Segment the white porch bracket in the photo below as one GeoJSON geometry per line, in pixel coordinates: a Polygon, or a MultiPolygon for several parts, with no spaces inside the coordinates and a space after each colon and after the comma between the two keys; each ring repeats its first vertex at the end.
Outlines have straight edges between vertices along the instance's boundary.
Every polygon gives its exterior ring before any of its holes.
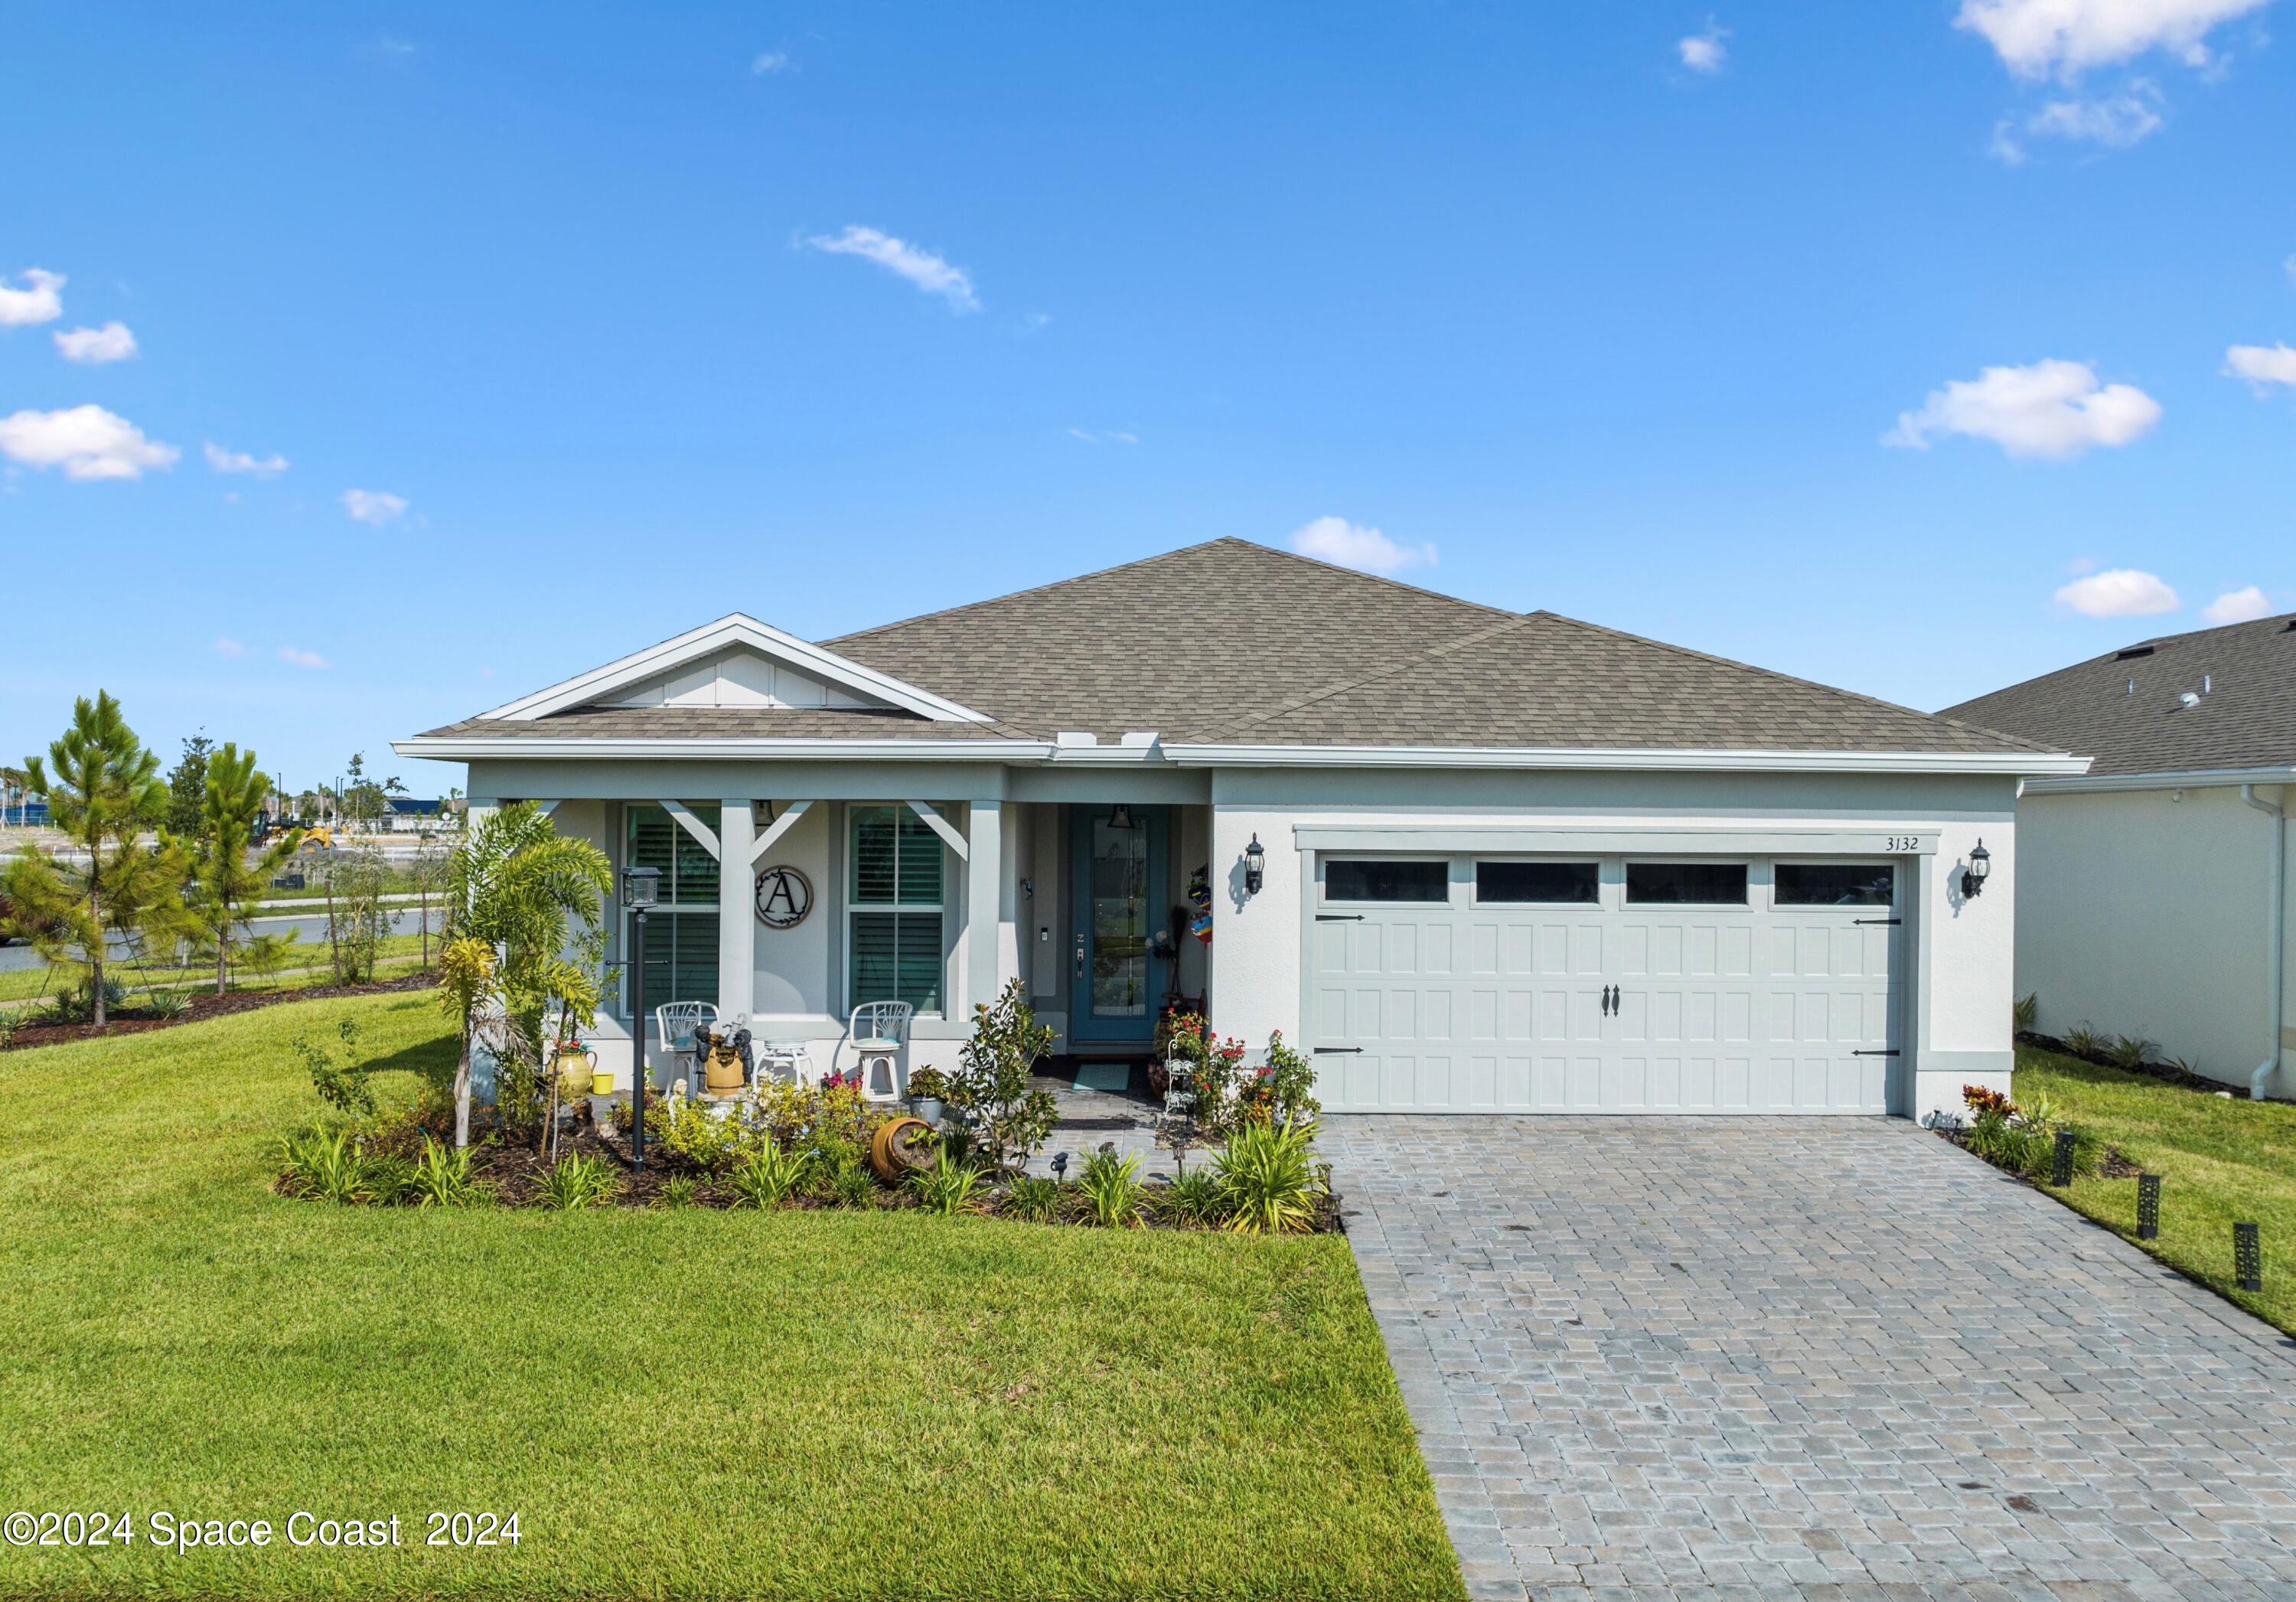
{"type": "Polygon", "coordinates": [[[750,851],[750,865],[753,869],[760,863],[767,853],[809,809],[814,803],[809,800],[801,800],[793,802],[758,834],[750,851]]]}
{"type": "Polygon", "coordinates": [[[660,803],[665,809],[705,850],[713,860],[722,860],[721,844],[718,835],[681,801],[663,799],[660,803]]]}
{"type": "Polygon", "coordinates": [[[539,800],[535,804],[539,815],[546,817],[554,814],[560,804],[560,800],[556,798],[539,800]]]}
{"type": "Polygon", "coordinates": [[[909,800],[906,804],[937,834],[953,852],[962,860],[970,861],[972,854],[970,846],[964,836],[928,802],[909,800]]]}

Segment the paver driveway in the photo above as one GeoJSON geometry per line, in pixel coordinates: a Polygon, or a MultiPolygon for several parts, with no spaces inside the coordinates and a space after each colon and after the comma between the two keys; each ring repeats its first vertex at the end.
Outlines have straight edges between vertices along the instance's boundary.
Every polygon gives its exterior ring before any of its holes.
{"type": "Polygon", "coordinates": [[[1495,1598],[1609,1587],[1624,1595],[2296,1598],[2296,1345],[2049,1200],[1904,1121],[1866,1119],[1333,1118],[1324,1129],[1357,1256],[1473,1594],[1495,1598]]]}

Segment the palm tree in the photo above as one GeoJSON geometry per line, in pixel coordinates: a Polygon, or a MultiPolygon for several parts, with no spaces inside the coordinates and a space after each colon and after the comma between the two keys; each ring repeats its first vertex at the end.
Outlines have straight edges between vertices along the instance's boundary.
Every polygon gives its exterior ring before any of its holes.
{"type": "Polygon", "coordinates": [[[558,834],[550,818],[529,801],[504,808],[465,834],[448,859],[445,898],[450,956],[470,941],[496,955],[492,972],[482,984],[470,986],[462,1004],[465,1047],[455,1086],[457,1144],[467,1144],[470,1088],[468,1047],[478,1012],[489,992],[499,998],[509,1039],[523,1050],[539,1040],[543,1019],[554,1004],[578,1025],[591,1024],[601,998],[599,966],[603,952],[603,903],[612,883],[611,864],[594,844],[558,834]]]}
{"type": "Polygon", "coordinates": [[[228,988],[230,950],[234,928],[251,934],[246,906],[294,852],[301,836],[292,831],[281,835],[250,859],[255,826],[270,787],[268,776],[256,769],[253,750],[242,753],[229,742],[207,756],[206,784],[193,859],[197,895],[193,913],[203,939],[213,941],[216,956],[216,992],[222,995],[228,988]]]}

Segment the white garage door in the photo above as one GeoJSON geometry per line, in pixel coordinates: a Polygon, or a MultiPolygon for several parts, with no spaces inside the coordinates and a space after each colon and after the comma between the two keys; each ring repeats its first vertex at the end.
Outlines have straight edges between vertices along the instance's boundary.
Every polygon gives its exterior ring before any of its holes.
{"type": "Polygon", "coordinates": [[[1563,859],[1331,857],[1318,861],[1310,1031],[1323,1103],[1331,1111],[1629,1113],[1884,1113],[1898,1041],[1898,875],[1890,861],[1563,859]]]}

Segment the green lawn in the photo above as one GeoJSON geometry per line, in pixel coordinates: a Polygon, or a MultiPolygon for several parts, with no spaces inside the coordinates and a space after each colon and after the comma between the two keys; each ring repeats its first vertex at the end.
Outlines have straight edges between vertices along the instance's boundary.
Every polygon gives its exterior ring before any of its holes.
{"type": "MultiPolygon", "coordinates": [[[[2041,1091],[2060,1104],[2070,1125],[2118,1148],[2144,1170],[2163,1176],[2160,1238],[2135,1244],[2284,1330],[2296,1335],[2296,1105],[2223,1098],[2030,1047],[2019,1047],[2013,1093],[2021,1100],[2041,1091]],[[2234,1288],[2231,1226],[2235,1220],[2259,1224],[2264,1261],[2263,1292],[2252,1294],[2234,1288]]],[[[2068,1192],[2046,1187],[2081,1212],[2136,1241],[2136,1180],[2079,1178],[2068,1192]]]]}
{"type": "MultiPolygon", "coordinates": [[[[289,966],[271,979],[260,977],[243,966],[234,966],[232,982],[234,990],[303,989],[332,982],[332,973],[325,968],[328,949],[323,936],[291,945],[289,966]]],[[[213,989],[212,967],[178,969],[166,963],[142,968],[122,960],[108,965],[107,974],[123,985],[131,1005],[138,1005],[149,988],[197,991],[213,989]]],[[[0,1008],[47,997],[85,977],[85,968],[70,963],[62,975],[53,975],[48,966],[0,971],[0,1008]]],[[[390,978],[414,971],[420,965],[423,938],[418,933],[385,935],[378,943],[378,977],[390,978]]],[[[441,941],[434,931],[428,944],[434,957],[441,941]]]]}
{"type": "Polygon", "coordinates": [[[155,1552],[148,1544],[85,1553],[0,1547],[0,1595],[1009,1597],[1458,1597],[1462,1583],[1344,1240],[1085,1230],[914,1213],[349,1210],[277,1199],[266,1189],[269,1138],[319,1110],[282,1042],[355,1015],[401,1096],[452,1059],[433,995],[283,1006],[148,1035],[0,1055],[0,1508],[83,1509],[217,1518],[400,1518],[409,1545],[393,1549],[155,1552]],[[518,1514],[520,1544],[472,1551],[419,1545],[429,1511],[518,1514]]]}

